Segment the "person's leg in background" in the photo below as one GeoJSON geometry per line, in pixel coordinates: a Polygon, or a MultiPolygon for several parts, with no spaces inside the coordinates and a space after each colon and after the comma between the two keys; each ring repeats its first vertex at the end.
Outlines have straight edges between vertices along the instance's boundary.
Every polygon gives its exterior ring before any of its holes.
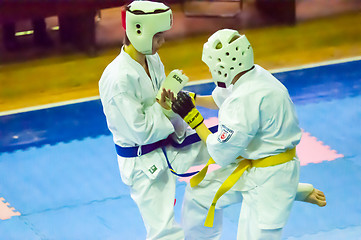
{"type": "Polygon", "coordinates": [[[80,14],[63,14],[58,16],[59,22],[59,30],[60,40],[61,44],[71,48],[75,47],[76,48],[83,51],[86,51],[89,56],[96,56],[96,49],[95,22],[94,18],[96,13],[95,11],[90,11],[80,14]]]}
{"type": "Polygon", "coordinates": [[[46,23],[44,18],[35,18],[37,19],[32,19],[32,23],[34,32],[34,41],[35,45],[42,47],[50,47],[54,45],[54,44],[47,31],[46,23]]]}
{"type": "Polygon", "coordinates": [[[3,30],[3,39],[4,47],[9,51],[13,51],[19,49],[19,44],[17,40],[15,35],[16,29],[15,23],[13,22],[7,22],[2,25],[3,30]]]}

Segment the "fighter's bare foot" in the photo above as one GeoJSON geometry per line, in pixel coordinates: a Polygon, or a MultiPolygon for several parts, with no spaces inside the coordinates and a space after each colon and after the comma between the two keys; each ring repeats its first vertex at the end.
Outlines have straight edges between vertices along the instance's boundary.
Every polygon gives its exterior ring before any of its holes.
{"type": "Polygon", "coordinates": [[[307,202],[318,205],[318,206],[322,207],[326,206],[326,199],[325,194],[321,191],[315,188],[314,188],[312,192],[303,200],[306,202],[307,202]]]}

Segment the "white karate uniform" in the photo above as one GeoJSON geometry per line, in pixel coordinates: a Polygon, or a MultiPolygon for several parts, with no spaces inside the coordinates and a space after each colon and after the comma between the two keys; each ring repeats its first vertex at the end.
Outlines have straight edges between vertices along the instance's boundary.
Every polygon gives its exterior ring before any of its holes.
{"type": "Polygon", "coordinates": [[[210,205],[216,192],[220,186],[236,167],[238,162],[237,157],[241,156],[248,159],[258,159],[284,152],[295,147],[299,143],[301,136],[301,132],[295,110],[286,88],[274,77],[270,73],[256,64],[255,68],[246,73],[233,85],[228,90],[216,87],[212,94],[215,101],[219,108],[219,127],[217,133],[209,135],[206,142],[207,148],[212,158],[221,168],[207,175],[200,185],[193,189],[187,186],[182,213],[184,228],[187,240],[220,239],[222,224],[222,209],[227,206],[242,201],[242,205],[239,222],[237,239],[247,240],[258,239],[265,239],[269,240],[281,238],[282,229],[287,222],[297,189],[299,178],[299,161],[297,157],[287,163],[265,168],[251,168],[245,172],[235,186],[219,199],[216,205],[215,219],[213,228],[208,228],[203,226],[210,205]]]}
{"type": "MultiPolygon", "coordinates": [[[[184,139],[188,125],[176,114],[169,119],[162,113],[162,108],[156,101],[156,94],[165,78],[164,67],[158,55],[147,55],[146,59],[151,79],[146,73],[142,66],[134,60],[122,49],[120,54],[107,66],[99,82],[100,96],[109,129],[112,133],[114,142],[121,147],[128,147],[139,146],[153,143],[166,138],[173,133],[174,139],[181,141],[184,139]]],[[[174,206],[176,178],[168,169],[167,163],[161,147],[149,153],[130,158],[118,157],[119,168],[123,182],[130,186],[132,199],[137,203],[147,231],[147,239],[169,239],[176,240],[185,238],[182,228],[174,221],[174,206]]],[[[176,149],[170,146],[166,147],[167,156],[176,172],[184,173],[197,159],[202,163],[208,160],[209,156],[205,147],[204,143],[200,142],[181,149],[176,149]]]]}

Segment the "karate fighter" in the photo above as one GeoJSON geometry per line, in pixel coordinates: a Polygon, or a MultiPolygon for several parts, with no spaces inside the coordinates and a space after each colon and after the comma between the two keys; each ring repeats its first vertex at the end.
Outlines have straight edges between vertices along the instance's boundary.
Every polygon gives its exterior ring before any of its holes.
{"type": "MultiPolygon", "coordinates": [[[[179,149],[165,144],[165,140],[170,134],[174,141],[182,142],[186,135],[187,124],[176,114],[171,111],[169,101],[174,98],[172,92],[164,90],[156,97],[163,82],[166,78],[163,65],[157,52],[164,41],[164,31],[170,30],[172,23],[172,12],[170,8],[162,3],[146,1],[134,1],[122,11],[123,23],[126,33],[125,41],[120,53],[105,69],[99,82],[100,96],[109,129],[116,145],[118,163],[122,181],[130,187],[131,198],[135,201],[143,219],[147,233],[146,239],[184,240],[184,234],[182,228],[174,221],[174,209],[176,182],[176,175],[169,170],[168,161],[177,172],[185,172],[193,164],[202,164],[195,161],[202,160],[206,162],[210,157],[202,141],[179,149]]],[[[176,79],[180,82],[185,77],[179,72],[176,79]]]]}
{"type": "Polygon", "coordinates": [[[298,184],[300,167],[295,148],[301,137],[301,131],[293,104],[286,88],[273,76],[267,71],[254,63],[253,50],[245,35],[240,35],[236,30],[222,29],[213,34],[204,45],[202,59],[208,66],[216,86],[211,96],[207,96],[192,98],[189,93],[179,92],[177,98],[172,105],[173,111],[177,113],[194,129],[206,145],[211,158],[205,168],[191,179],[191,184],[187,186],[183,206],[183,226],[187,240],[220,239],[222,224],[222,208],[243,201],[239,219],[237,239],[249,240],[258,239],[281,239],[282,230],[288,219],[292,205],[295,199],[325,206],[326,202],[324,194],[309,184],[298,184]],[[194,102],[198,105],[210,108],[219,109],[219,120],[218,131],[212,134],[203,122],[203,117],[195,107],[194,102]],[[206,175],[208,164],[216,163],[222,167],[206,175]]]}

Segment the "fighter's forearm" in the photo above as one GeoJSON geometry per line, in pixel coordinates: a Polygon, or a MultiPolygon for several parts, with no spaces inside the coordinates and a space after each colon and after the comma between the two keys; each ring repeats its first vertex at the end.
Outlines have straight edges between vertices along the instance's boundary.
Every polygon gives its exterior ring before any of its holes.
{"type": "Polygon", "coordinates": [[[218,109],[218,107],[213,99],[212,95],[202,96],[197,95],[196,100],[196,106],[199,106],[211,109],[218,109]]]}
{"type": "Polygon", "coordinates": [[[203,123],[201,124],[195,129],[197,133],[203,142],[206,143],[207,137],[211,134],[213,133],[207,128],[207,126],[203,123]]]}

